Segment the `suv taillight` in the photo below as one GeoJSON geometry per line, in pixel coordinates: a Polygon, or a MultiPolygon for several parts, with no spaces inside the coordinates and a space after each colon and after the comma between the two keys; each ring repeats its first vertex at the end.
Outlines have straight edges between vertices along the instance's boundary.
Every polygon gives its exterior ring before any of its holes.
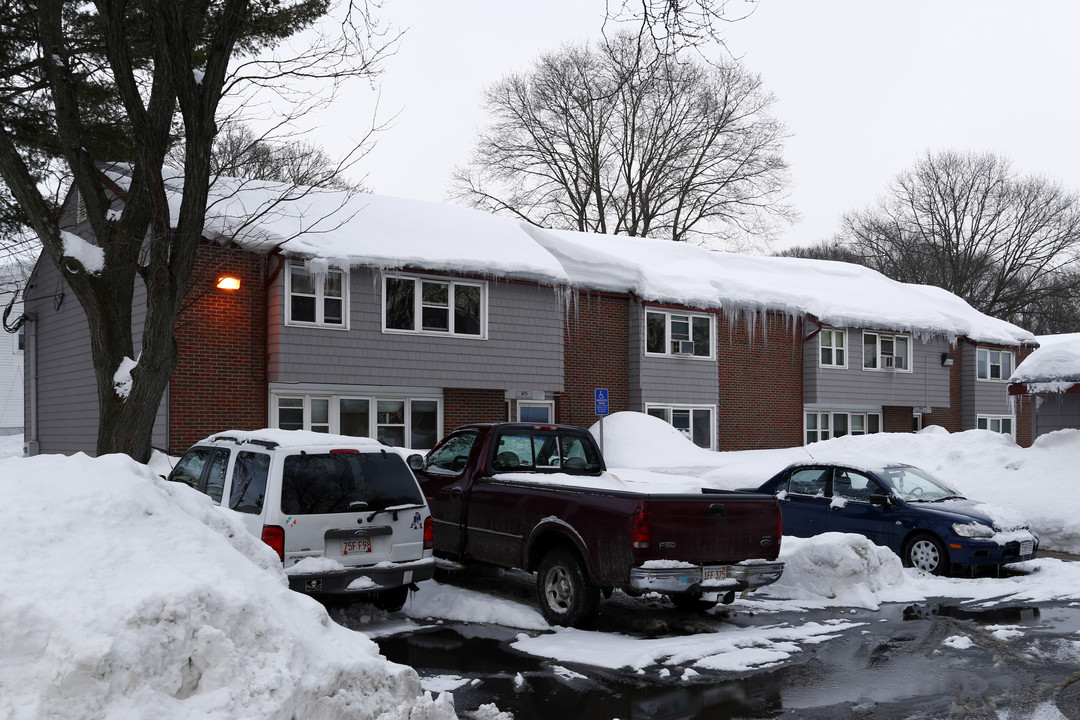
{"type": "Polygon", "coordinates": [[[424,521],[424,527],[423,548],[424,550],[433,549],[434,543],[434,529],[433,518],[429,515],[424,521]]]}
{"type": "Polygon", "coordinates": [[[643,510],[639,510],[635,516],[631,539],[633,549],[646,549],[650,547],[650,536],[651,534],[649,513],[643,510]]]}
{"type": "Polygon", "coordinates": [[[262,533],[262,540],[273,549],[276,551],[280,560],[284,561],[284,529],[279,526],[263,526],[262,533]]]}

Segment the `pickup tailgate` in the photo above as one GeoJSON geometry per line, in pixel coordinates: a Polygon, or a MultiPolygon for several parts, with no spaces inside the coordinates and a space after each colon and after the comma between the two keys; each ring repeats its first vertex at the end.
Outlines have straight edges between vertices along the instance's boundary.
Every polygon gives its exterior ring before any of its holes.
{"type": "Polygon", "coordinates": [[[641,509],[646,514],[647,542],[635,542],[633,552],[635,565],[658,560],[667,560],[698,564],[732,563],[750,560],[775,560],[779,554],[781,526],[778,501],[771,495],[736,492],[715,492],[700,496],[673,496],[651,495],[642,502],[641,509]]]}

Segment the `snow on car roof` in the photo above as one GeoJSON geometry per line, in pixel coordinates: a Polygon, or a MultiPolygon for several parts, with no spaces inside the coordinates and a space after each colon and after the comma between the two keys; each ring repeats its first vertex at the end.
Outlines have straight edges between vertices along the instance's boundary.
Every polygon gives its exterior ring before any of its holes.
{"type": "Polygon", "coordinates": [[[201,442],[216,442],[232,440],[238,443],[272,443],[282,447],[304,446],[353,448],[374,451],[393,451],[391,447],[371,438],[339,435],[300,430],[288,430],[267,428],[253,431],[230,430],[215,433],[201,442]]]}

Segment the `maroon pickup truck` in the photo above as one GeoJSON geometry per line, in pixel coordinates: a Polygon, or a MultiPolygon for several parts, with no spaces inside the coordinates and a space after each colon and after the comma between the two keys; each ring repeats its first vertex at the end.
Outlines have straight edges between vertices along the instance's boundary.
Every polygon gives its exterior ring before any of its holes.
{"type": "Polygon", "coordinates": [[[652,591],[668,595],[680,608],[707,609],[719,601],[731,603],[737,591],[763,586],[778,580],[784,564],[775,561],[780,550],[781,528],[779,504],[774,496],[745,492],[667,490],[662,482],[647,485],[644,492],[608,472],[591,433],[577,427],[516,423],[463,425],[440,442],[424,459],[410,458],[434,518],[435,557],[461,562],[477,562],[536,572],[539,607],[548,621],[554,625],[587,626],[598,611],[600,594],[609,595],[616,587],[633,596],[652,591]]]}

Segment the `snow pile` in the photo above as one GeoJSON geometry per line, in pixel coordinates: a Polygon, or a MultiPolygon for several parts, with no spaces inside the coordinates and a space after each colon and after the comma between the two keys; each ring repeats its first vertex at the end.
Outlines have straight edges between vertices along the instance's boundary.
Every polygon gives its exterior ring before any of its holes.
{"type": "MultiPolygon", "coordinates": [[[[884,433],[861,436],[847,436],[796,448],[731,452],[713,452],[701,449],[661,420],[640,413],[616,413],[605,419],[606,461],[616,474],[623,466],[661,471],[671,467],[674,472],[699,476],[704,486],[726,489],[756,488],[792,462],[812,460],[835,460],[870,466],[888,462],[906,463],[923,469],[971,499],[1013,511],[1027,521],[1040,538],[1042,549],[1080,554],[1080,494],[1075,490],[1074,468],[1080,467],[1080,430],[1061,430],[1038,437],[1031,448],[1021,448],[1008,436],[978,429],[954,434],[932,425],[918,433],[884,433]]],[[[1012,515],[1008,524],[1015,525],[1018,516],[1012,515]]]]}
{"type": "Polygon", "coordinates": [[[1040,336],[1036,339],[1041,345],[1019,365],[1009,379],[1010,383],[1026,383],[1030,392],[1064,392],[1080,380],[1080,333],[1058,335],[1040,336]]]}
{"type": "Polygon", "coordinates": [[[5,553],[5,580],[0,591],[0,717],[15,719],[62,718],[368,718],[428,720],[454,717],[452,699],[423,694],[414,670],[385,662],[371,640],[331,622],[321,604],[289,590],[276,555],[227,512],[219,511],[206,497],[182,485],[165,482],[123,455],[92,459],[79,455],[0,459],[0,490],[7,512],[0,536],[5,553]]]}
{"type": "MultiPolygon", "coordinates": [[[[863,536],[831,532],[807,539],[792,537],[783,537],[780,560],[785,561],[785,569],[779,581],[769,588],[769,595],[779,595],[798,600],[828,600],[830,605],[877,609],[882,601],[879,593],[894,591],[905,583],[905,576],[901,561],[890,549],[875,544],[863,536]]],[[[889,592],[890,597],[895,598],[896,592],[889,592]]]]}

